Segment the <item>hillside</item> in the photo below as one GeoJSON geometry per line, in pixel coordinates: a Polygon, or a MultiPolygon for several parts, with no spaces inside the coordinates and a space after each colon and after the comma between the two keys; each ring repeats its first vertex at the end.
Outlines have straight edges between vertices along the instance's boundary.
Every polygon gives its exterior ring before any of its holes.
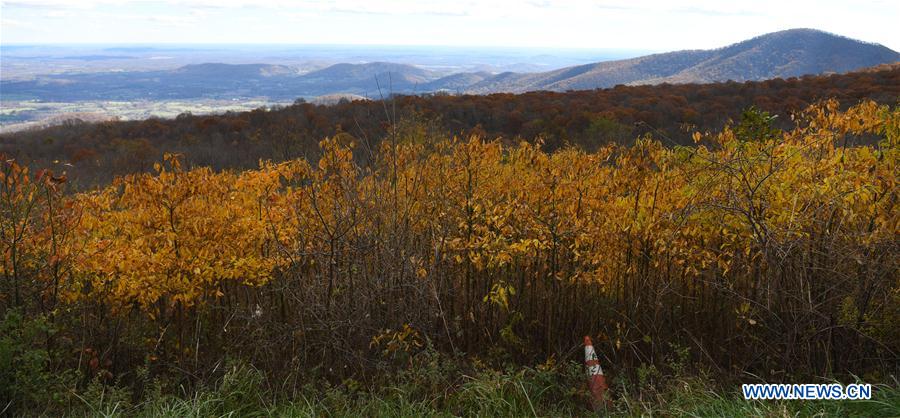
{"type": "Polygon", "coordinates": [[[0,0],[0,417],[613,417],[900,417],[900,30],[898,0],[783,2],[552,0],[466,1],[0,0]]]}
{"type": "Polygon", "coordinates": [[[484,72],[475,72],[471,73],[458,73],[449,75],[422,85],[422,91],[434,91],[447,90],[454,92],[462,90],[466,90],[473,85],[493,77],[492,73],[484,72]]]}
{"type": "Polygon", "coordinates": [[[842,73],[876,65],[900,61],[900,54],[881,45],[865,43],[848,38],[810,29],[796,29],[769,34],[714,51],[713,57],[675,75],[659,80],[647,80],[648,83],[667,82],[708,82],[728,80],[738,81],[793,77],[808,74],[817,74],[833,72],[842,73]]]}
{"type": "Polygon", "coordinates": [[[505,92],[582,90],[609,87],[621,84],[706,83],[731,80],[746,81],[830,73],[840,73],[900,61],[900,54],[880,45],[866,43],[812,29],[795,29],[765,35],[719,49],[680,51],[569,67],[547,72],[519,73],[458,72],[452,73],[429,70],[406,64],[375,62],[357,64],[343,63],[306,73],[290,66],[263,64],[194,64],[171,70],[149,71],[131,71],[43,75],[31,80],[0,80],[4,100],[75,101],[98,100],[157,100],[266,98],[272,101],[292,101],[299,97],[309,98],[333,94],[351,94],[374,98],[394,93],[413,94],[442,91],[483,94],[505,92]]]}
{"type": "MultiPolygon", "coordinates": [[[[900,363],[897,203],[900,109],[867,101],[842,111],[831,102],[807,109],[786,132],[775,128],[768,112],[744,111],[735,129],[697,135],[702,146],[666,147],[660,137],[588,150],[571,147],[550,151],[535,143],[448,137],[424,124],[405,122],[386,136],[355,139],[346,132],[310,139],[318,153],[238,170],[213,170],[180,153],[197,135],[168,144],[164,158],[148,160],[147,170],[83,192],[73,192],[67,168],[97,169],[94,161],[22,165],[18,156],[0,157],[0,275],[0,354],[0,396],[12,416],[685,416],[898,416],[900,397],[896,378],[900,363]],[[866,382],[865,389],[835,400],[746,401],[736,388],[743,382],[792,383],[807,378],[817,382],[866,382]],[[599,363],[607,371],[608,384],[593,375],[593,392],[584,371],[599,363]],[[856,144],[858,137],[870,137],[876,145],[856,144]],[[611,391],[588,401],[607,384],[611,391]]],[[[201,153],[223,155],[239,146],[233,129],[208,117],[178,121],[211,133],[201,153]]],[[[261,130],[287,142],[306,118],[286,119],[313,110],[305,103],[269,116],[282,119],[266,128],[251,128],[249,142],[259,145],[261,130]]],[[[132,159],[150,141],[117,139],[132,159]]],[[[150,120],[144,132],[166,129],[150,120]]],[[[262,111],[249,114],[249,121],[267,116],[262,111]]]]}
{"type": "Polygon", "coordinates": [[[267,97],[272,100],[292,100],[298,97],[312,97],[333,94],[354,94],[378,97],[379,83],[384,95],[394,92],[416,92],[416,86],[438,79],[443,75],[409,65],[383,62],[360,64],[338,64],[303,74],[291,66],[263,64],[227,64],[217,63],[193,64],[170,70],[152,71],[46,75],[28,81],[14,80],[1,82],[5,100],[81,101],[86,100],[178,100],[198,98],[222,99],[267,97]]]}
{"type": "Polygon", "coordinates": [[[392,117],[403,125],[417,121],[427,123],[430,130],[448,135],[476,133],[488,138],[505,138],[512,143],[541,140],[548,151],[571,144],[589,150],[610,142],[626,143],[646,134],[665,139],[667,144],[693,145],[691,133],[720,130],[730,120],[736,120],[750,105],[779,116],[776,121],[779,128],[791,128],[791,115],[820,100],[834,98],[847,106],[866,99],[882,104],[895,104],[900,96],[900,66],[887,66],[880,70],[741,83],[678,84],[619,86],[614,88],[565,92],[542,91],[518,94],[399,96],[385,102],[350,94],[326,95],[290,106],[216,115],[190,115],[185,113],[174,119],[154,119],[100,123],[69,123],[44,129],[0,134],[0,152],[42,162],[68,161],[76,165],[68,169],[70,178],[84,186],[107,182],[114,175],[146,170],[167,151],[176,150],[184,155],[187,162],[221,168],[256,168],[260,159],[281,159],[317,155],[317,140],[346,132],[357,138],[377,139],[387,134],[386,103],[392,110],[392,117]]]}
{"type": "Polygon", "coordinates": [[[235,64],[205,63],[203,64],[191,64],[163,73],[171,77],[221,79],[247,78],[252,79],[267,77],[273,77],[295,75],[297,71],[288,66],[282,65],[256,64],[235,64]]]}
{"type": "MultiPolygon", "coordinates": [[[[900,396],[896,383],[899,351],[897,203],[900,65],[882,65],[855,72],[759,81],[619,86],[603,89],[479,95],[394,95],[375,101],[344,93],[242,112],[127,121],[65,121],[62,125],[0,136],[0,358],[0,396],[12,416],[334,416],[594,416],[580,342],[592,339],[609,380],[609,416],[898,416],[900,396]],[[735,388],[744,381],[793,382],[805,376],[823,376],[824,382],[871,382],[871,400],[747,402],[735,388]]],[[[287,75],[291,67],[239,65],[241,88],[284,80],[316,86],[319,80],[342,76],[348,88],[366,88],[370,76],[384,87],[419,88],[433,74],[413,67],[377,64],[338,66],[302,75],[287,75]]],[[[215,64],[183,67],[166,75],[195,88],[205,79],[227,84],[231,68],[215,64]]],[[[533,81],[560,82],[590,74],[591,68],[577,67],[533,81]]],[[[484,73],[439,78],[444,83],[484,82],[484,73]]]]}
{"type": "Polygon", "coordinates": [[[307,94],[322,95],[334,93],[351,93],[367,95],[371,97],[378,97],[380,88],[385,96],[391,91],[400,91],[407,92],[416,90],[416,86],[435,79],[438,74],[411,65],[383,62],[360,64],[338,64],[300,76],[293,80],[286,80],[289,86],[307,94]]]}
{"type": "Polygon", "coordinates": [[[813,29],[794,29],[768,34],[715,50],[689,50],[650,55],[631,59],[596,63],[541,73],[523,74],[510,73],[498,75],[470,86],[468,91],[478,93],[544,90],[561,91],[610,87],[620,84],[703,83],[731,80],[740,81],[793,77],[810,74],[839,73],[900,61],[900,53],[880,45],[867,43],[813,29]]]}

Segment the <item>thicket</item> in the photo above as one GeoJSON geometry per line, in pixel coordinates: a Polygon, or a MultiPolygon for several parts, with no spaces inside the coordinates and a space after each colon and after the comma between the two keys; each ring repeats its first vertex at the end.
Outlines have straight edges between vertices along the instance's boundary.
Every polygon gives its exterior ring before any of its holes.
{"type": "Polygon", "coordinates": [[[4,331],[0,344],[0,385],[12,411],[23,411],[47,400],[38,390],[115,385],[137,396],[163,387],[190,391],[216,379],[234,358],[252,365],[274,392],[295,393],[314,377],[349,386],[421,362],[422,353],[434,351],[494,364],[535,364],[577,361],[582,335],[593,336],[603,364],[625,379],[657,380],[678,357],[680,364],[737,380],[795,381],[823,376],[888,381],[900,364],[900,295],[897,176],[900,151],[900,109],[865,102],[842,112],[833,100],[805,110],[790,131],[779,131],[765,112],[749,110],[738,124],[714,135],[694,134],[695,146],[667,147],[647,136],[628,146],[607,144],[590,153],[570,146],[551,153],[532,143],[510,145],[477,137],[441,140],[420,125],[398,126],[376,145],[344,133],[322,140],[319,160],[262,161],[254,171],[224,171],[184,166],[179,155],[170,154],[149,173],[127,175],[98,190],[66,194],[66,177],[3,157],[0,173],[0,243],[2,250],[0,302],[4,331]],[[874,138],[873,145],[852,145],[859,136],[874,138]]]}

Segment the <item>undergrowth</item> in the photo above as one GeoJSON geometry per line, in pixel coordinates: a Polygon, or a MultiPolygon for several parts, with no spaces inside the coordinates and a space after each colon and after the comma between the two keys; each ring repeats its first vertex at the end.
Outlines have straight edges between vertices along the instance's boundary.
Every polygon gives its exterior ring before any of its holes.
{"type": "Polygon", "coordinates": [[[733,417],[754,416],[776,417],[821,416],[900,417],[900,385],[895,377],[873,387],[873,399],[865,401],[745,401],[740,394],[740,383],[723,383],[703,372],[685,374],[677,363],[665,373],[656,371],[654,377],[640,372],[630,379],[625,373],[609,376],[612,403],[607,411],[591,412],[583,366],[573,362],[549,362],[533,367],[490,367],[476,359],[452,358],[429,350],[422,353],[399,372],[381,374],[364,382],[352,379],[336,382],[310,376],[300,385],[285,390],[286,382],[272,382],[259,370],[241,361],[230,361],[219,379],[190,391],[183,386],[173,387],[162,377],[149,380],[140,395],[122,386],[103,384],[96,380],[77,393],[70,393],[76,401],[64,409],[37,408],[24,412],[24,416],[173,417],[351,417],[364,416],[397,417],[501,416],[512,417],[545,416],[665,416],[692,417],[725,416],[733,417]]]}

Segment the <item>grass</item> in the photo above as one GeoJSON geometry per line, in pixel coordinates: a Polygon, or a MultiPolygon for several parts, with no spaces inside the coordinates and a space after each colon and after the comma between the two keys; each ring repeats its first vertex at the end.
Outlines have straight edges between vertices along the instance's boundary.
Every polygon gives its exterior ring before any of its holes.
{"type": "Polygon", "coordinates": [[[767,401],[760,400],[748,401],[743,399],[736,386],[734,390],[714,389],[709,381],[697,378],[684,378],[678,380],[664,390],[643,399],[626,396],[619,400],[619,410],[613,415],[624,416],[667,416],[690,417],[717,417],[721,416],[738,417],[900,417],[900,388],[895,380],[892,385],[882,384],[873,386],[873,399],[862,401],[767,401]]]}
{"type": "MultiPolygon", "coordinates": [[[[69,416],[202,417],[356,417],[360,416],[403,417],[500,416],[506,417],[557,416],[598,416],[587,408],[586,380],[580,366],[575,363],[533,368],[482,369],[471,375],[459,374],[455,367],[427,363],[418,368],[407,370],[366,387],[353,380],[334,385],[324,382],[310,382],[289,393],[278,393],[268,390],[262,373],[247,365],[234,365],[215,385],[188,393],[165,394],[159,385],[152,387],[140,402],[132,403],[130,393],[122,389],[94,384],[78,396],[81,405],[64,412],[69,416]]],[[[744,401],[736,388],[719,386],[706,376],[671,377],[667,383],[652,385],[645,383],[629,387],[625,380],[613,382],[613,406],[605,415],[617,417],[659,416],[666,417],[896,417],[900,416],[900,384],[894,379],[892,383],[875,385],[871,401],[744,401]]]]}

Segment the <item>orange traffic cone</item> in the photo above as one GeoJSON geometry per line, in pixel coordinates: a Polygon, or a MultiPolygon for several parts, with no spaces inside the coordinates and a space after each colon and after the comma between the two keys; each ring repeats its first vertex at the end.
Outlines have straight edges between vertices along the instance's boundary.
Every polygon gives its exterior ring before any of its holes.
{"type": "Polygon", "coordinates": [[[610,401],[605,398],[605,393],[608,389],[603,372],[589,335],[584,337],[585,359],[585,364],[588,370],[590,391],[592,396],[591,400],[592,408],[596,411],[609,406],[610,401]]]}

